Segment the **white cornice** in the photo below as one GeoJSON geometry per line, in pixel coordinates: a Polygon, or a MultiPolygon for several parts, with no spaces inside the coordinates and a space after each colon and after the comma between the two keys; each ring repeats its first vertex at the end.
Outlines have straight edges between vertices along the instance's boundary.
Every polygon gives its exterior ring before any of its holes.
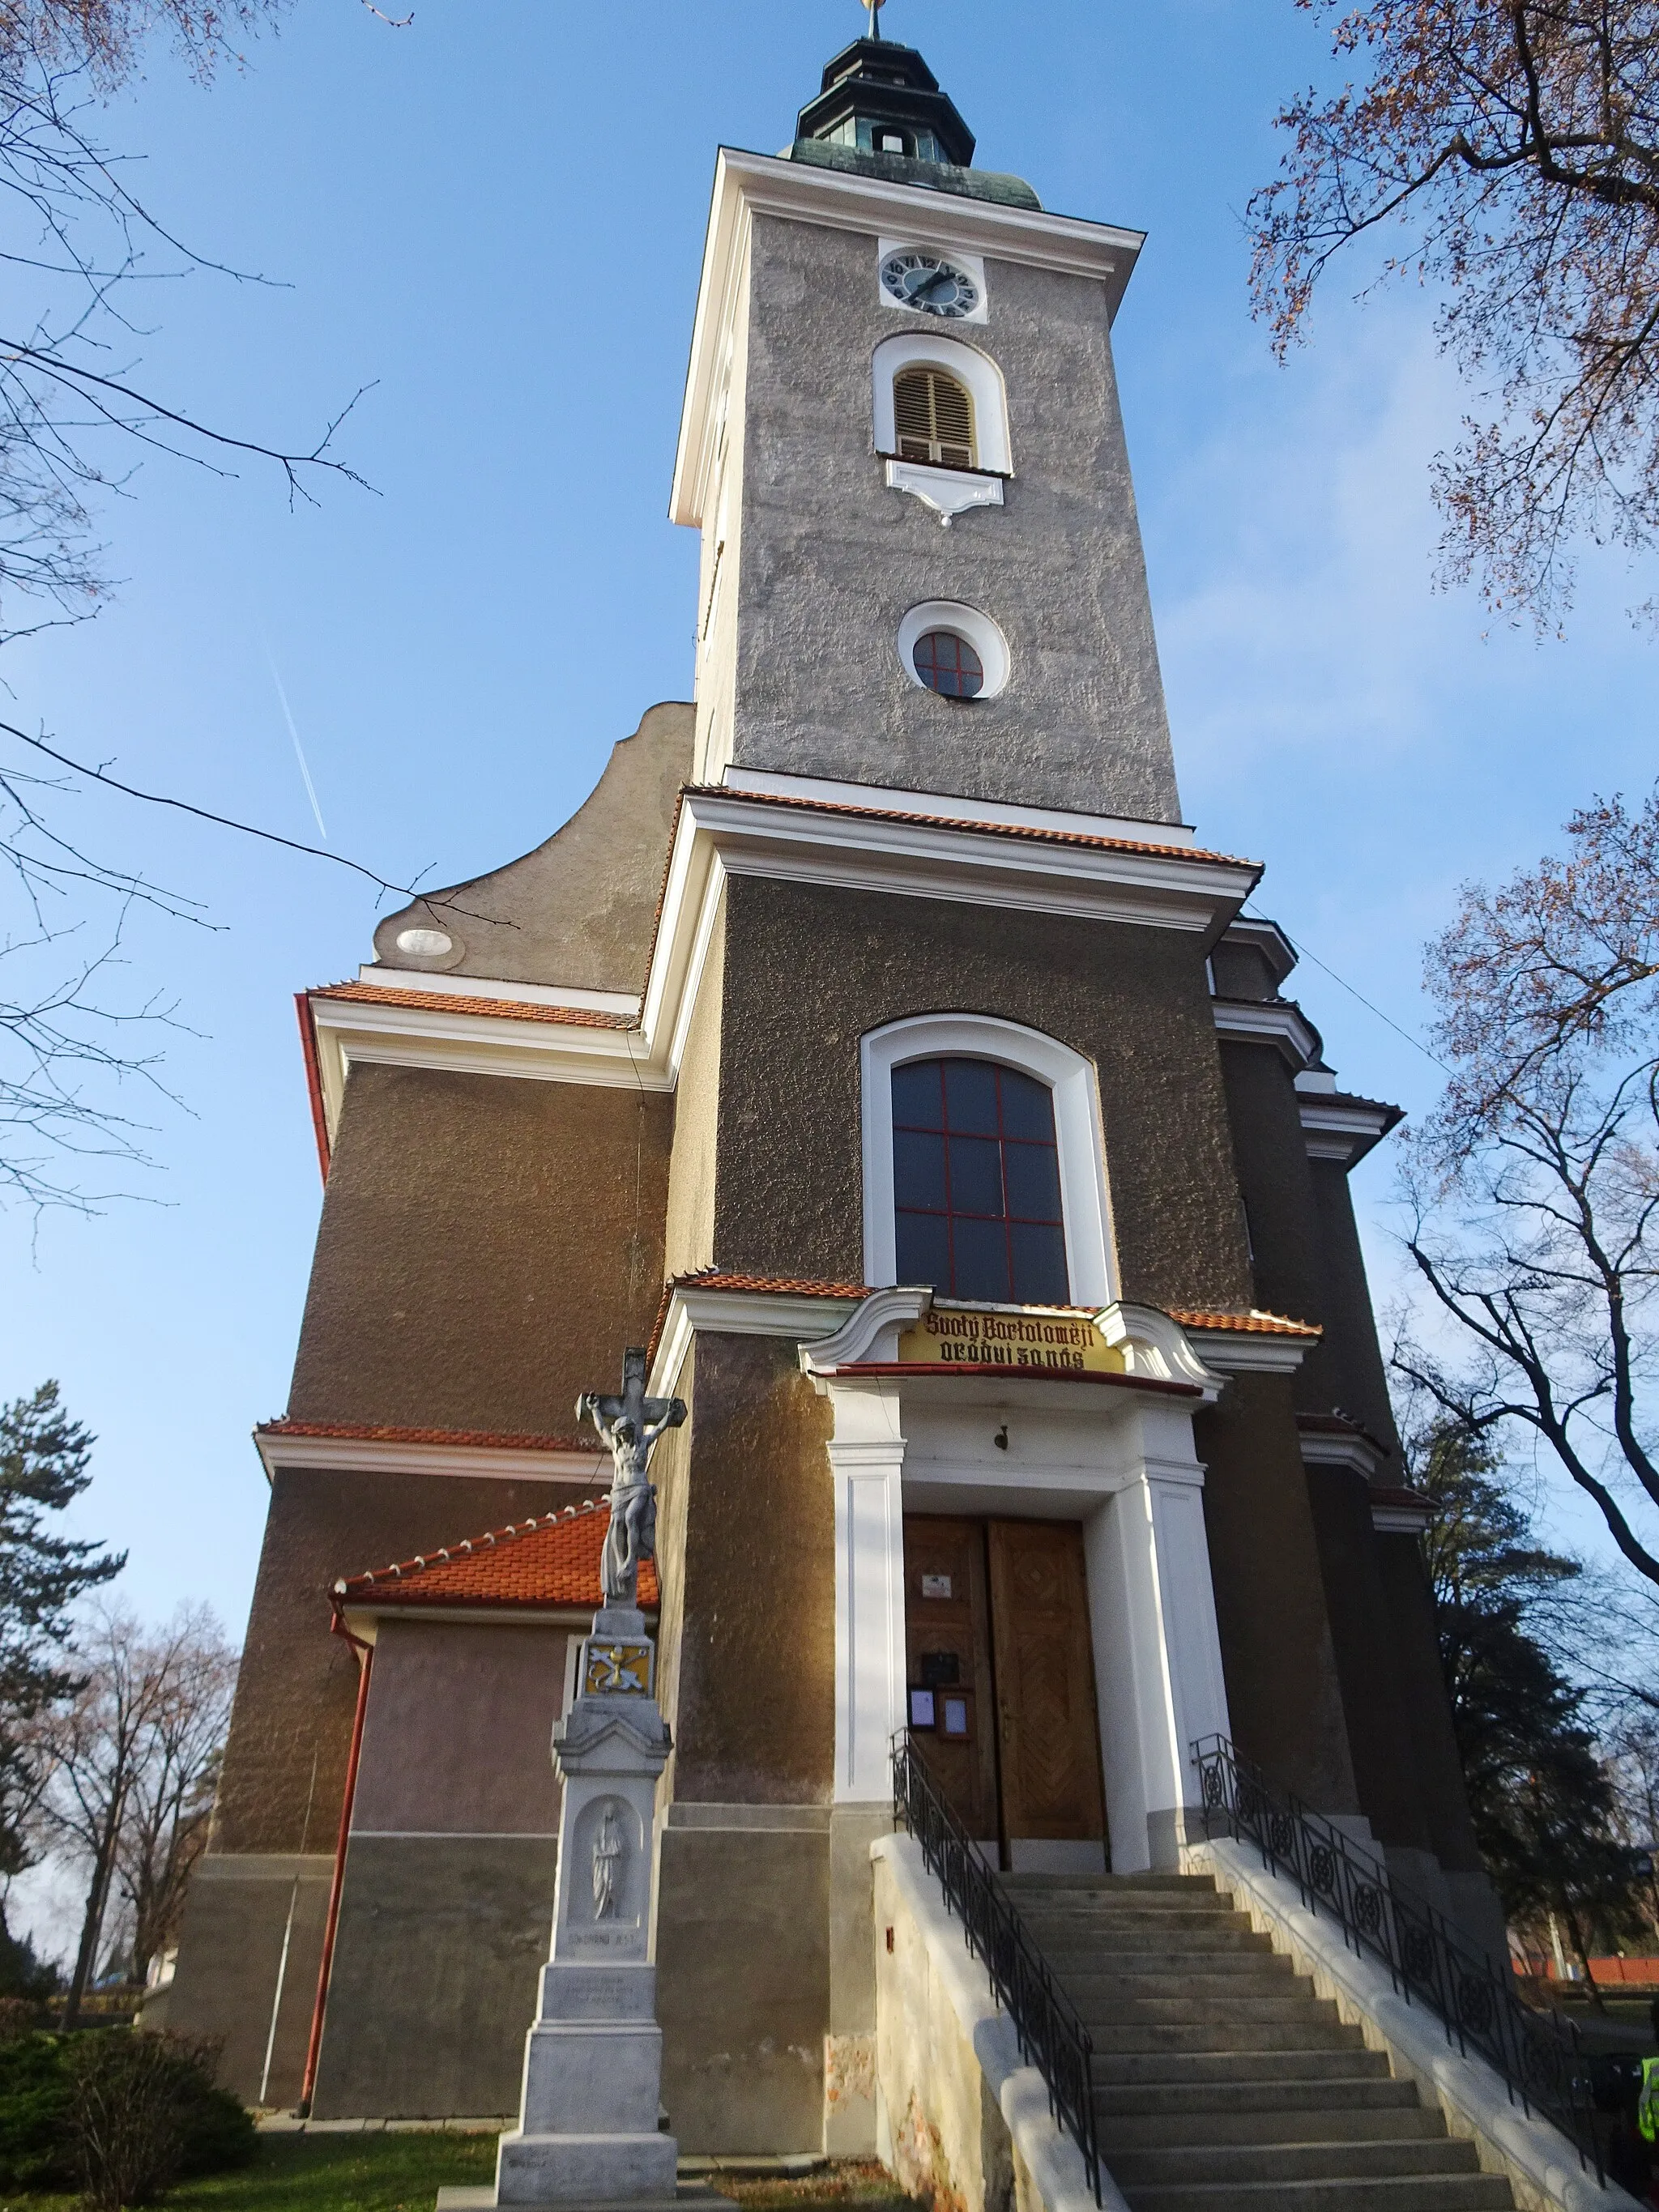
{"type": "Polygon", "coordinates": [[[721,781],[729,791],[821,801],[833,805],[890,810],[931,816],[945,822],[1010,825],[1081,836],[1180,847],[1195,846],[1195,831],[1188,825],[978,799],[952,794],[799,775],[787,773],[727,767],[721,781]]]}
{"type": "Polygon", "coordinates": [[[1225,1373],[1263,1372],[1290,1373],[1298,1368],[1310,1347],[1310,1340],[1263,1333],[1227,1330],[1217,1331],[1189,1327],[1184,1332],[1208,1368],[1225,1373]]]}
{"type": "Polygon", "coordinates": [[[1103,286],[1108,321],[1114,317],[1143,240],[1143,234],[1100,223],[995,204],[724,148],[718,157],[669,512],[674,522],[699,526],[712,456],[715,403],[726,335],[735,314],[752,216],[761,214],[879,237],[896,234],[924,243],[1093,279],[1103,286]]]}
{"type": "Polygon", "coordinates": [[[594,1495],[609,1486],[610,1462],[603,1455],[575,1450],[345,1437],[255,1431],[254,1442],[269,1479],[280,1468],[312,1468],[341,1472],[459,1476],[483,1480],[544,1481],[581,1485],[594,1495]]]}
{"type": "Polygon", "coordinates": [[[776,796],[728,789],[687,791],[679,811],[638,1027],[479,1011],[462,994],[437,1007],[317,992],[309,997],[324,1112],[331,1139],[351,1066],[365,1062],[664,1092],[674,1087],[726,875],[745,875],[1205,933],[1223,927],[1250,892],[1260,871],[1247,862],[1127,839],[1115,842],[1028,823],[1000,835],[994,823],[915,816],[906,793],[891,793],[892,811],[836,802],[785,804],[776,796]]]}
{"type": "Polygon", "coordinates": [[[1212,1001],[1213,1018],[1220,1036],[1238,1040],[1269,1043],[1277,1047],[1297,1070],[1320,1057],[1321,1039],[1297,1006],[1289,1000],[1257,1001],[1217,1000],[1212,1001]]]}
{"type": "Polygon", "coordinates": [[[560,1081],[653,1091],[672,1089],[672,1075],[652,1064],[637,1031],[475,1013],[459,999],[453,1012],[314,994],[308,1000],[317,1043],[318,1076],[331,1142],[336,1132],[346,1078],[352,1065],[363,1062],[560,1081]]]}
{"type": "Polygon", "coordinates": [[[1380,1104],[1303,1095],[1298,1104],[1309,1158],[1333,1161],[1350,1168],[1364,1157],[1401,1118],[1396,1110],[1380,1104]]]}
{"type": "Polygon", "coordinates": [[[1305,1466],[1334,1468],[1358,1474],[1369,1480],[1382,1462],[1382,1455],[1358,1431],[1304,1431],[1299,1432],[1300,1452],[1305,1466]]]}
{"type": "Polygon", "coordinates": [[[420,991],[437,994],[545,1006],[575,1010],[633,1015],[638,1008],[637,993],[505,981],[442,971],[398,968],[375,962],[359,966],[358,981],[380,988],[420,991]]]}
{"type": "Polygon", "coordinates": [[[674,1286],[648,1385],[649,1395],[672,1395],[696,1331],[786,1338],[797,1342],[831,1336],[856,1308],[858,1301],[771,1292],[704,1289],[693,1283],[674,1286]]]}
{"type": "Polygon", "coordinates": [[[991,824],[914,818],[900,793],[889,793],[894,811],[779,804],[731,790],[690,793],[683,806],[679,836],[691,830],[708,836],[728,873],[775,877],[868,890],[1206,933],[1247,896],[1260,872],[1247,861],[1069,837],[998,835],[991,824]]]}
{"type": "Polygon", "coordinates": [[[1373,1505],[1371,1516],[1373,1528],[1378,1533],[1400,1533],[1415,1536],[1421,1535],[1429,1526],[1432,1515],[1427,1507],[1407,1506],[1394,1503],[1380,1503],[1373,1505]]]}

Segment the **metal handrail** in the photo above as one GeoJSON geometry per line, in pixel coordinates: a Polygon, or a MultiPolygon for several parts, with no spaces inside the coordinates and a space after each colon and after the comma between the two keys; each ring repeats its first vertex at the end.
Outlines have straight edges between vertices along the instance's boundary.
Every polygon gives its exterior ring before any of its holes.
{"type": "Polygon", "coordinates": [[[1270,1871],[1289,1873],[1310,1911],[1329,1913],[1357,1954],[1368,1954],[1389,1970],[1395,1991],[1435,2014],[1462,2054],[1473,2050],[1501,2075],[1510,2096],[1528,2116],[1534,2108],[1565,2135],[1604,2187],[1606,2181],[1589,2081],[1582,2059],[1577,2027],[1526,2006],[1492,1960],[1455,1933],[1442,1914],[1327,1820],[1269,1781],[1218,1735],[1193,1744],[1207,1834],[1218,1820],[1259,1848],[1270,1871]]]}
{"type": "Polygon", "coordinates": [[[924,1862],[940,1881],[948,1909],[962,1922],[969,1949],[984,1964],[998,2002],[1014,2026],[1022,2054],[1043,2078],[1054,2118],[1078,2144],[1097,2205],[1102,2202],[1101,2169],[1092,2080],[1093,2040],[1075,2007],[1060,1989],[985,1856],[947,1802],[908,1734],[902,1730],[894,1738],[895,1813],[921,1847],[924,1862]]]}

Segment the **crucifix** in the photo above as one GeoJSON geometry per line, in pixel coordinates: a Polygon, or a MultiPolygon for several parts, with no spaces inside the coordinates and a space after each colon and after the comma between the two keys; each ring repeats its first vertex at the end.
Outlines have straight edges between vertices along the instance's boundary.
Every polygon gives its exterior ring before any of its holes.
{"type": "Polygon", "coordinates": [[[881,41],[882,34],[879,27],[879,9],[886,3],[886,0],[860,0],[870,17],[870,27],[869,35],[872,40],[881,41]]]}
{"type": "Polygon", "coordinates": [[[583,1395],[577,1401],[577,1419],[591,1419],[611,1454],[613,1467],[610,1523],[602,1560],[602,1585],[605,1605],[636,1609],[638,1567],[654,1556],[655,1489],[647,1477],[651,1454],[661,1433],[684,1422],[688,1409],[678,1398],[656,1399],[646,1396],[646,1352],[635,1346],[624,1352],[623,1391],[620,1395],[583,1395]]]}

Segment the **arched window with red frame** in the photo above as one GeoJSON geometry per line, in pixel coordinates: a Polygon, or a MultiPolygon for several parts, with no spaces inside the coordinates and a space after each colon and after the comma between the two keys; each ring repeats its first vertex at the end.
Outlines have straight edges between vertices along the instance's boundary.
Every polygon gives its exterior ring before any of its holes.
{"type": "Polygon", "coordinates": [[[989,1060],[952,1057],[910,1062],[892,1071],[896,1269],[899,1282],[928,1284],[942,1295],[994,1304],[1065,1304],[1070,1295],[1053,1097],[1048,1086],[1028,1074],[989,1060]]]}

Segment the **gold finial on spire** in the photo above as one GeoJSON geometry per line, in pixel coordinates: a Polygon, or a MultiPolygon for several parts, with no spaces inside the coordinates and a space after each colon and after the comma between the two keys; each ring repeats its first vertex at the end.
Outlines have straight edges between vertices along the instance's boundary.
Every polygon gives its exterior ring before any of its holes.
{"type": "Polygon", "coordinates": [[[885,3],[885,0],[860,0],[870,17],[870,38],[880,42],[882,35],[879,27],[879,10],[885,3]]]}

